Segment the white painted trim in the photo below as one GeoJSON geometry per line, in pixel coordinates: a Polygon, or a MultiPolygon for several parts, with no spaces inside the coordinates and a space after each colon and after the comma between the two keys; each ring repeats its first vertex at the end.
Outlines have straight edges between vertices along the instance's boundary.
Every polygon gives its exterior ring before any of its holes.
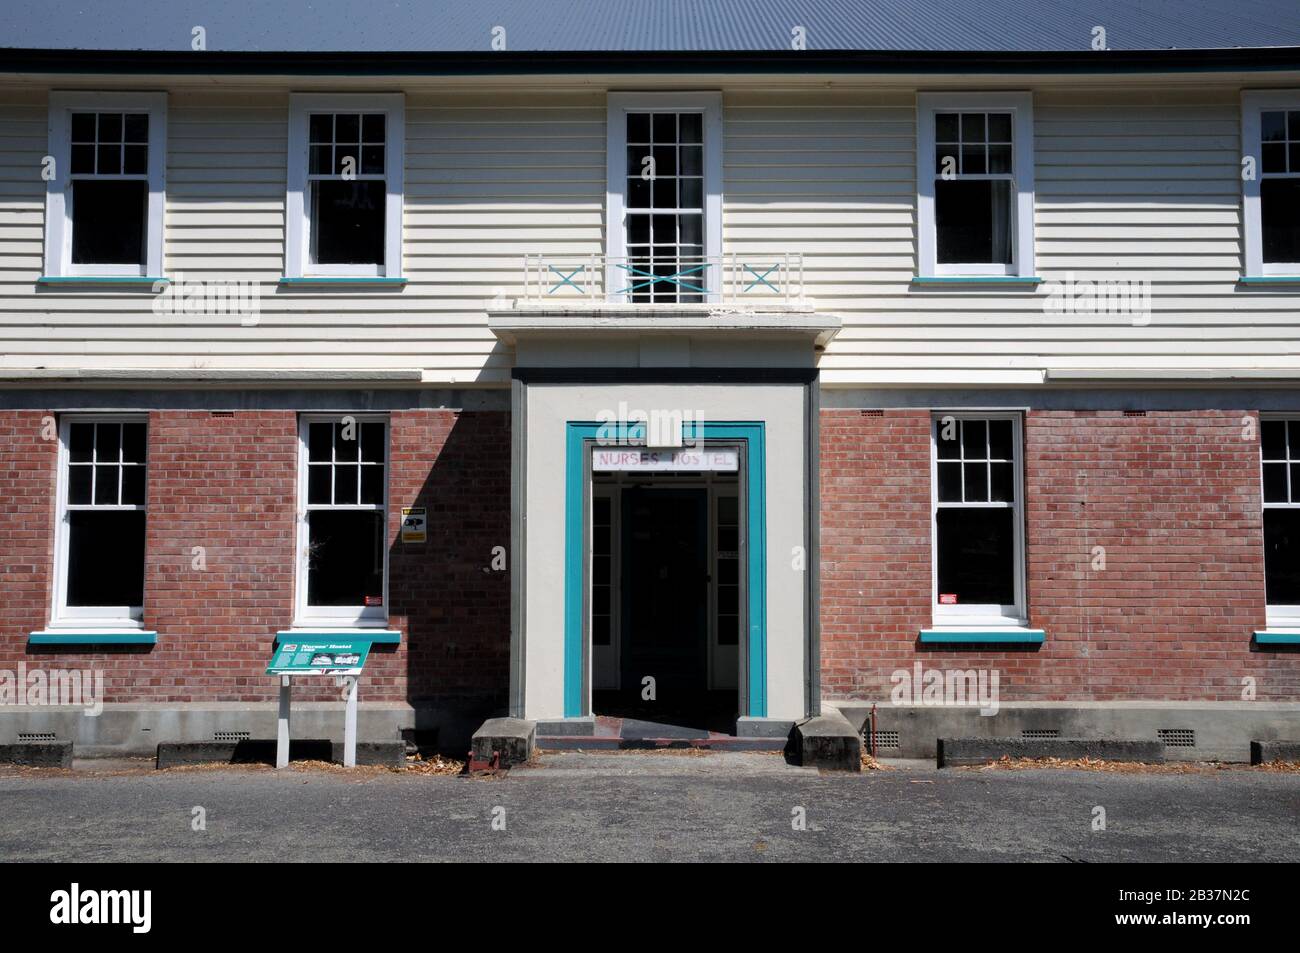
{"type": "MultiPolygon", "coordinates": [[[[723,148],[722,94],[717,91],[700,92],[625,92],[609,93],[607,99],[607,179],[605,253],[608,259],[626,258],[625,200],[627,112],[648,109],[670,112],[696,112],[702,115],[702,136],[704,152],[704,257],[710,260],[720,260],[722,254],[723,148]]],[[[707,289],[710,302],[720,300],[721,275],[709,268],[707,289]]],[[[619,276],[613,265],[607,265],[604,277],[608,300],[614,300],[611,289],[618,287],[619,276]]]]}
{"type": "MultiPolygon", "coordinates": [[[[390,519],[391,437],[391,423],[389,415],[384,413],[313,413],[299,415],[295,566],[295,612],[289,629],[318,630],[324,628],[345,630],[351,628],[387,628],[389,607],[390,519]],[[307,605],[307,552],[309,544],[309,528],[307,516],[309,447],[308,446],[309,424],[324,422],[336,423],[349,416],[359,423],[380,422],[385,426],[385,436],[383,524],[384,528],[383,605],[379,607],[312,607],[307,605]]],[[[341,510],[374,511],[374,506],[336,507],[341,510]]]]}
{"type": "Polygon", "coordinates": [[[405,118],[403,93],[294,93],[290,95],[288,125],[284,276],[291,278],[314,277],[403,277],[404,142],[405,118]],[[386,113],[385,172],[386,194],[384,263],[382,268],[371,265],[315,265],[310,262],[310,212],[306,198],[308,180],[309,114],[314,111],[345,112],[382,112],[386,113]]]}
{"type": "Polygon", "coordinates": [[[1255,176],[1249,179],[1242,177],[1243,266],[1245,277],[1286,276],[1300,275],[1300,263],[1264,263],[1263,258],[1260,194],[1262,171],[1261,114],[1264,110],[1283,109],[1300,110],[1300,89],[1287,90],[1245,90],[1241,96],[1241,155],[1254,157],[1255,164],[1255,176]]]}
{"type": "Polygon", "coordinates": [[[921,277],[1002,275],[1029,277],[1035,276],[1034,205],[1035,201],[1032,92],[991,92],[918,92],[916,108],[917,273],[921,277]],[[935,146],[934,113],[947,110],[1012,112],[1013,122],[1013,171],[1016,193],[1014,211],[1016,219],[1012,234],[1012,265],[979,264],[941,265],[937,262],[937,243],[934,212],[934,164],[935,146]]]}
{"type": "MultiPolygon", "coordinates": [[[[1261,412],[1259,416],[1260,422],[1258,465],[1260,470],[1258,475],[1261,506],[1261,535],[1260,544],[1262,548],[1266,545],[1262,523],[1264,513],[1271,509],[1293,509],[1300,508],[1300,503],[1267,503],[1264,498],[1263,471],[1264,462],[1262,425],[1268,421],[1300,421],[1300,417],[1293,413],[1279,412],[1261,412]]],[[[1267,604],[1267,570],[1265,572],[1266,628],[1271,629],[1283,629],[1300,627],[1300,605],[1267,604]]],[[[1266,551],[1262,551],[1262,555],[1266,562],[1266,551]]]]}
{"type": "Polygon", "coordinates": [[[993,625],[1028,627],[1026,587],[1025,527],[1025,496],[1023,438],[1023,414],[1018,411],[991,411],[963,410],[959,411],[932,411],[930,423],[931,503],[931,538],[932,578],[931,582],[932,628],[948,630],[983,628],[993,625]],[[938,510],[937,431],[940,419],[946,418],[982,420],[1010,420],[1012,424],[1014,463],[1013,469],[1015,498],[1013,519],[1015,562],[1013,580],[1015,605],[971,604],[955,606],[941,605],[938,599],[938,541],[937,514],[938,510]]]}
{"type": "Polygon", "coordinates": [[[143,628],[143,606],[96,606],[68,607],[67,599],[69,543],[68,474],[70,431],[72,423],[144,423],[146,427],[146,497],[144,506],[105,506],[96,508],[108,511],[144,511],[146,515],[146,540],[148,513],[147,473],[149,461],[148,416],[141,414],[66,414],[59,418],[59,443],[57,457],[55,545],[53,598],[48,629],[139,631],[143,628]]]}
{"type": "Polygon", "coordinates": [[[55,161],[55,177],[46,182],[44,253],[44,275],[51,277],[91,276],[163,276],[164,243],[163,238],[167,150],[167,94],[163,92],[120,92],[54,91],[48,95],[48,153],[55,161]],[[147,112],[150,116],[147,170],[146,254],[143,266],[117,265],[75,265],[71,262],[72,228],[69,194],[71,190],[70,114],[74,111],[120,111],[127,112],[147,112]]]}

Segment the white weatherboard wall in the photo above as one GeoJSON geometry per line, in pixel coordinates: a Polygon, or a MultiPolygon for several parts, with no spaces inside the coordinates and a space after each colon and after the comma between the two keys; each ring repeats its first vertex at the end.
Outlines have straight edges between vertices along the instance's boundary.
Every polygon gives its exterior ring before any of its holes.
{"type": "Polygon", "coordinates": [[[800,385],[746,385],[724,386],[678,385],[530,385],[526,387],[527,458],[525,510],[527,514],[525,558],[525,715],[529,719],[555,719],[564,717],[564,638],[566,422],[599,420],[602,410],[616,414],[621,401],[631,408],[677,408],[702,415],[707,422],[762,421],[766,423],[767,678],[768,718],[794,720],[805,716],[807,573],[792,566],[793,547],[808,546],[806,466],[806,389],[800,385]]]}
{"type": "MultiPolygon", "coordinates": [[[[866,89],[724,90],[724,252],[760,257],[803,252],[810,296],[846,323],[821,360],[824,384],[1037,382],[1044,368],[1216,369],[1300,368],[1295,291],[1244,289],[1235,284],[1240,270],[1239,89],[1224,87],[1124,89],[1076,86],[1035,90],[1038,274],[1047,279],[1152,281],[1155,313],[1144,328],[1121,316],[1055,316],[1044,313],[1045,290],[914,289],[915,91],[866,89]]],[[[45,90],[13,86],[0,89],[0,370],[40,368],[415,369],[432,382],[506,384],[513,355],[487,329],[486,302],[522,291],[522,258],[531,252],[582,257],[602,250],[605,174],[605,92],[533,88],[472,92],[427,86],[408,91],[404,290],[282,291],[287,88],[175,89],[170,96],[165,267],[195,280],[260,280],[262,313],[255,328],[233,319],[153,315],[151,295],[121,290],[38,289],[44,207],[40,163],[47,150],[45,90]]]]}

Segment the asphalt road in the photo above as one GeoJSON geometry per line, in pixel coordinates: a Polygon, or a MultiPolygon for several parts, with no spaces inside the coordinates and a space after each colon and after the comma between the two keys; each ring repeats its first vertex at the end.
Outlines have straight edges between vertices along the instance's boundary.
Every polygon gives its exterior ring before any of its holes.
{"type": "Polygon", "coordinates": [[[420,861],[644,860],[821,861],[1300,861],[1300,775],[1248,770],[1126,774],[1067,770],[935,769],[913,764],[860,775],[827,775],[788,766],[773,754],[654,755],[548,755],[537,769],[518,769],[504,779],[477,780],[358,769],[199,768],[168,771],[108,768],[64,772],[0,769],[0,861],[420,861]],[[193,830],[194,808],[203,808],[206,830],[193,830]],[[1098,806],[1105,811],[1105,831],[1093,831],[1098,806]],[[802,809],[807,829],[792,829],[797,809],[802,809]]]}

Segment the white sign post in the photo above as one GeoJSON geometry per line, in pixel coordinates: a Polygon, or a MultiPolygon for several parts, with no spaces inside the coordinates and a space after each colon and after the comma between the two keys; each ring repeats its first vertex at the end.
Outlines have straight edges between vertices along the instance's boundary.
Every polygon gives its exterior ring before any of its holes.
{"type": "Polygon", "coordinates": [[[286,768],[289,763],[290,727],[291,695],[291,676],[282,674],[279,696],[277,739],[276,768],[286,768]]]}
{"type": "Polygon", "coordinates": [[[359,678],[355,676],[344,676],[341,681],[347,688],[345,715],[345,731],[343,763],[345,767],[355,767],[356,761],[356,734],[358,687],[359,678]]]}

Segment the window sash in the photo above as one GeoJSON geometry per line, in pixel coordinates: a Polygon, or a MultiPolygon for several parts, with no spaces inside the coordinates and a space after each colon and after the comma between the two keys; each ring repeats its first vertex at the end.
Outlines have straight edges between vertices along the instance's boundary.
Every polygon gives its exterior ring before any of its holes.
{"type": "MultiPolygon", "coordinates": [[[[1300,423],[1300,416],[1280,414],[1260,414],[1260,475],[1261,505],[1264,512],[1300,509],[1300,488],[1291,483],[1291,466],[1300,464],[1300,446],[1291,446],[1289,423],[1300,423]],[[1288,479],[1288,502],[1271,502],[1264,500],[1264,468],[1266,464],[1284,464],[1288,479]],[[1284,425],[1284,457],[1265,457],[1263,447],[1263,428],[1266,423],[1280,423],[1284,425]]],[[[1267,558],[1265,564],[1266,624],[1271,627],[1300,628],[1300,604],[1271,603],[1267,601],[1267,558]]],[[[1266,539],[1262,538],[1261,545],[1266,545],[1266,539]]]]}
{"type": "Polygon", "coordinates": [[[1262,114],[1271,111],[1300,111],[1300,90],[1249,90],[1242,93],[1241,106],[1241,140],[1244,151],[1255,159],[1255,176],[1251,178],[1242,177],[1242,202],[1244,253],[1244,273],[1247,277],[1300,276],[1300,262],[1264,262],[1261,185],[1264,180],[1300,178],[1300,173],[1264,173],[1263,166],[1262,114]]]}
{"type": "MultiPolygon", "coordinates": [[[[379,626],[387,624],[389,596],[389,486],[391,458],[391,422],[386,414],[313,414],[299,416],[299,456],[295,615],[294,626],[379,626]],[[362,512],[382,514],[383,554],[382,606],[322,606],[309,604],[309,579],[310,513],[362,512]],[[329,466],[332,470],[339,466],[377,466],[383,469],[383,502],[378,504],[308,503],[308,479],[311,467],[329,466]],[[382,463],[337,459],[332,435],[330,460],[311,462],[310,457],[310,429],[312,424],[338,424],[345,417],[353,418],[358,428],[357,439],[361,438],[361,424],[380,423],[384,428],[384,459],[382,463]]],[[[331,488],[335,478],[331,473],[331,488]]]]}
{"type": "Polygon", "coordinates": [[[1022,501],[1024,497],[1023,452],[1021,414],[1009,412],[935,412],[931,418],[931,496],[932,608],[933,624],[953,627],[998,624],[1021,626],[1027,624],[1025,592],[1025,557],[1022,501]],[[938,515],[941,510],[1008,510],[1012,512],[1012,588],[1015,602],[1008,604],[972,603],[950,605],[939,602],[939,526],[938,515]],[[958,457],[944,457],[941,462],[964,464],[968,462],[1011,462],[1013,501],[939,501],[939,435],[943,420],[948,418],[964,421],[1010,421],[1012,430],[1012,459],[984,457],[967,459],[959,430],[958,457]]]}
{"type": "MultiPolygon", "coordinates": [[[[143,605],[69,606],[68,602],[71,531],[69,514],[76,512],[148,512],[148,496],[144,504],[69,504],[71,428],[73,424],[126,423],[145,425],[146,455],[145,462],[124,465],[148,467],[148,419],[142,415],[81,414],[62,416],[59,422],[58,471],[56,484],[55,577],[50,629],[63,627],[142,628],[143,605]]],[[[142,564],[140,570],[143,577],[146,567],[142,564]]]]}

